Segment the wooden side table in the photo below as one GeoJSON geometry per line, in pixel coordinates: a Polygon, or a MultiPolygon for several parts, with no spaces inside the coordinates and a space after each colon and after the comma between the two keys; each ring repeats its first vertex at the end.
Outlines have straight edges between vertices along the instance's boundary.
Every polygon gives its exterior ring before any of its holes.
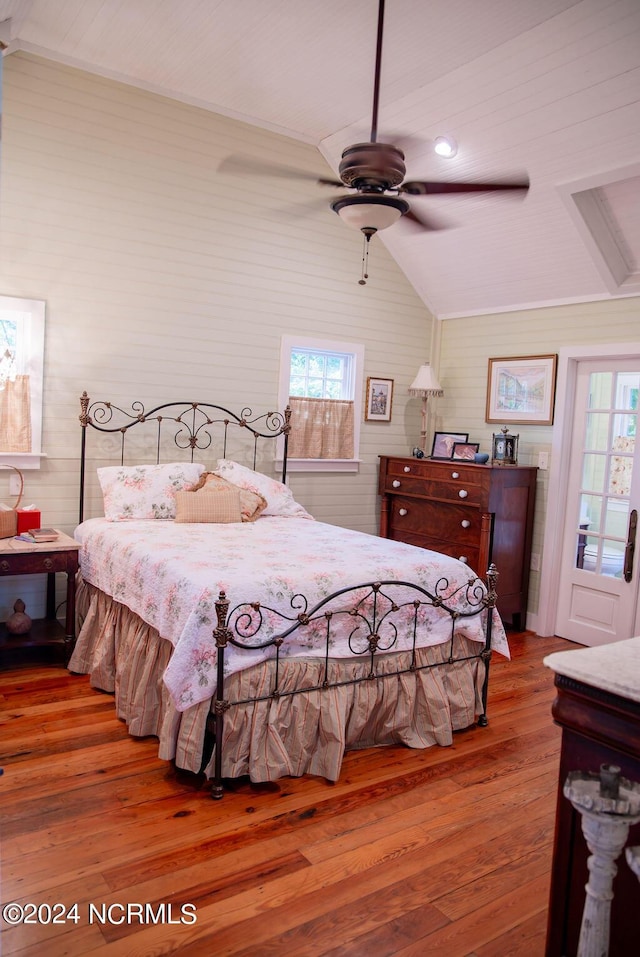
{"type": "MultiPolygon", "coordinates": [[[[640,636],[605,645],[554,653],[544,658],[544,664],[555,672],[556,698],[552,707],[553,718],[562,731],[555,832],[545,957],[572,957],[577,953],[585,899],[585,886],[589,877],[588,863],[589,852],[582,830],[581,817],[562,792],[569,772],[590,772],[597,775],[602,764],[619,766],[622,776],[633,782],[640,782],[640,636]]],[[[637,918],[639,894],[638,880],[622,855],[617,859],[611,906],[609,957],[626,957],[640,953],[640,924],[637,918]]],[[[629,829],[626,845],[631,847],[640,845],[640,823],[629,829]]]]}
{"type": "Polygon", "coordinates": [[[78,555],[80,544],[60,531],[57,541],[37,544],[25,542],[14,538],[0,539],[0,577],[39,574],[47,574],[46,619],[35,620],[29,633],[17,636],[10,635],[2,624],[0,635],[0,668],[10,667],[36,657],[47,660],[62,660],[66,665],[71,654],[75,640],[75,598],[76,576],[79,565],[78,555]],[[67,575],[65,628],[56,620],[55,595],[55,575],[60,572],[67,575]]]}

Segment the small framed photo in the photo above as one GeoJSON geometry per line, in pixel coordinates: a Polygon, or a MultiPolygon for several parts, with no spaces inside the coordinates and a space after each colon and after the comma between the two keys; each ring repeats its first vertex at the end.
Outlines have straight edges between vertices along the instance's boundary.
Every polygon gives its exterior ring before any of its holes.
{"type": "Polygon", "coordinates": [[[488,380],[485,422],[491,423],[553,425],[557,354],[539,356],[492,358],[488,359],[488,380]]]}
{"type": "Polygon", "coordinates": [[[391,421],[394,379],[368,377],[367,382],[365,419],[369,421],[391,421]]]}
{"type": "Polygon", "coordinates": [[[459,460],[474,461],[475,455],[479,450],[479,443],[457,442],[453,445],[452,459],[459,460]]]}
{"type": "Polygon", "coordinates": [[[434,459],[452,460],[454,445],[468,442],[468,433],[459,433],[437,432],[434,435],[431,458],[434,459]]]}

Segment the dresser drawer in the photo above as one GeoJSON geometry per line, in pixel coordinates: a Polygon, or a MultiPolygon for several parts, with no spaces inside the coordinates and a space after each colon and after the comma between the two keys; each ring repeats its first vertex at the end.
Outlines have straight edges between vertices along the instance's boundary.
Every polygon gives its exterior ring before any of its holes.
{"type": "Polygon", "coordinates": [[[0,557],[0,575],[43,574],[73,570],[78,570],[78,553],[76,549],[69,551],[51,551],[43,553],[40,551],[3,553],[0,557]]]}
{"type": "Polygon", "coordinates": [[[444,540],[462,545],[477,545],[481,532],[481,513],[479,509],[463,505],[444,504],[393,496],[390,507],[390,527],[398,539],[411,530],[418,530],[431,540],[444,540]]]}
{"type": "Polygon", "coordinates": [[[420,460],[396,459],[389,459],[381,488],[382,493],[413,495],[444,502],[463,502],[477,506],[486,506],[489,484],[489,478],[483,468],[478,466],[458,466],[457,463],[425,462],[420,460]]]}
{"type": "Polygon", "coordinates": [[[467,484],[484,485],[486,478],[486,470],[480,466],[471,466],[451,461],[443,462],[436,462],[429,460],[405,459],[389,459],[387,465],[387,475],[395,477],[413,477],[442,482],[451,480],[456,482],[461,481],[467,484]]]}
{"type": "Polygon", "coordinates": [[[484,491],[481,485],[465,482],[463,478],[446,480],[442,478],[423,478],[411,475],[393,476],[388,474],[384,490],[389,493],[395,493],[418,496],[444,502],[461,502],[478,507],[484,502],[484,491]]]}
{"type": "Polygon", "coordinates": [[[479,547],[463,545],[432,538],[418,531],[406,530],[401,532],[391,529],[389,537],[394,540],[403,542],[444,554],[462,561],[470,567],[475,573],[479,573],[479,547]]]}

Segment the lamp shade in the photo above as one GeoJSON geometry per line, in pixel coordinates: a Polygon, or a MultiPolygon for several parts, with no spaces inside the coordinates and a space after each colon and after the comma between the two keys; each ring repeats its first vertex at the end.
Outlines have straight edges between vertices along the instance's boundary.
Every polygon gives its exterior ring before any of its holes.
{"type": "Polygon", "coordinates": [[[393,225],[403,215],[409,211],[409,204],[405,201],[396,197],[391,197],[373,194],[359,194],[352,196],[342,197],[332,203],[331,207],[347,225],[355,229],[375,232],[393,225]]]}
{"type": "Polygon", "coordinates": [[[420,368],[414,380],[408,390],[411,395],[420,396],[442,396],[444,393],[429,364],[423,364],[420,368]]]}

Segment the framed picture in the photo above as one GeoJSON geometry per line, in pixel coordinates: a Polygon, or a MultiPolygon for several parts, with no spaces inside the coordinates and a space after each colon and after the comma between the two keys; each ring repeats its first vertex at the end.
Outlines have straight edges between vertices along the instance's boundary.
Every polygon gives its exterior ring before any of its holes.
{"type": "Polygon", "coordinates": [[[459,433],[435,432],[433,442],[431,457],[433,459],[441,459],[450,460],[453,456],[454,445],[458,444],[467,443],[468,437],[468,433],[459,433]]]}
{"type": "Polygon", "coordinates": [[[474,461],[475,454],[479,451],[479,443],[457,442],[453,445],[452,459],[459,460],[474,461]]]}
{"type": "Polygon", "coordinates": [[[485,422],[492,423],[533,424],[549,425],[553,422],[557,359],[556,354],[537,356],[492,358],[488,359],[488,383],[485,422]]]}
{"type": "Polygon", "coordinates": [[[394,379],[368,377],[367,379],[365,419],[371,421],[391,421],[393,388],[394,379]]]}

